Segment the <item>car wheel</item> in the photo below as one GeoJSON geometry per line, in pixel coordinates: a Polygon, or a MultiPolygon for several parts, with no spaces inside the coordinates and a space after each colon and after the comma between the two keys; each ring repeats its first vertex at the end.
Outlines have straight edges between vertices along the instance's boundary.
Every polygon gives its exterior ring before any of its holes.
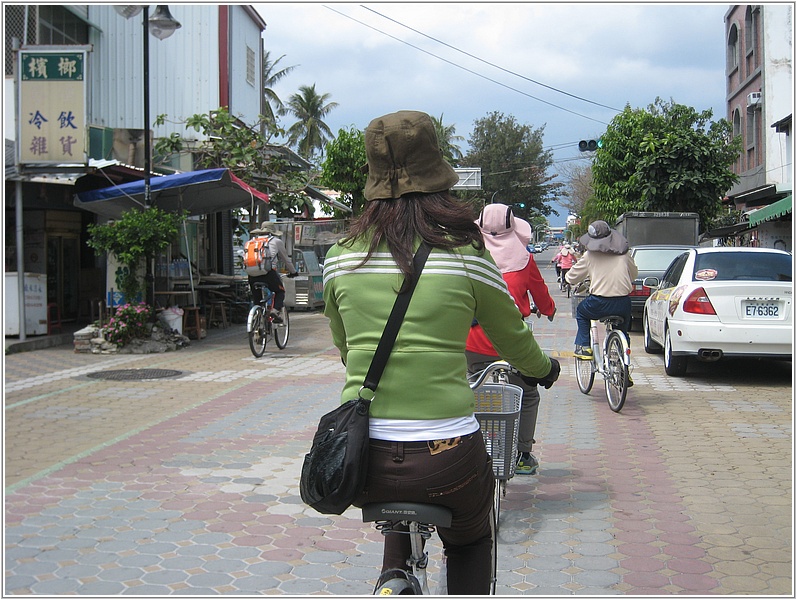
{"type": "Polygon", "coordinates": [[[657,354],[662,352],[662,348],[659,344],[652,340],[648,320],[648,315],[645,311],[643,318],[643,340],[645,352],[649,354],[657,354]]]}
{"type": "Polygon", "coordinates": [[[673,356],[670,332],[669,328],[666,327],[664,337],[664,358],[665,372],[670,376],[679,377],[685,375],[687,367],[687,357],[683,356],[673,356]]]}

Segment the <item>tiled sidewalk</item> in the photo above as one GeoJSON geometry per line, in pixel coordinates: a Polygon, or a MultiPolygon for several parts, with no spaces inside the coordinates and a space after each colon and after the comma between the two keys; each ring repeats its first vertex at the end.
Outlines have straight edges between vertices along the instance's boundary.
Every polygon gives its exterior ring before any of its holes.
{"type": "MultiPolygon", "coordinates": [[[[211,331],[208,338],[176,353],[127,357],[84,357],[62,348],[6,357],[5,595],[67,595],[352,595],[371,594],[381,560],[382,539],[353,509],[336,518],[320,515],[302,504],[297,489],[298,472],[319,416],[337,403],[344,368],[328,340],[325,321],[319,314],[296,314],[290,347],[283,351],[270,348],[262,359],[253,360],[240,327],[211,331]],[[179,369],[178,378],[123,382],[86,378],[89,371],[130,368],[179,369]]],[[[536,451],[542,465],[537,476],[517,476],[509,482],[502,506],[499,551],[499,594],[568,595],[784,595],[792,593],[791,531],[791,375],[779,365],[743,378],[709,373],[674,381],[663,374],[660,358],[642,354],[640,340],[634,339],[635,385],[621,414],[610,412],[597,381],[590,397],[578,393],[569,358],[574,325],[563,308],[555,322],[534,321],[538,337],[546,350],[562,357],[563,371],[559,384],[542,393],[536,451]]],[[[436,575],[439,544],[433,538],[431,576],[436,575]]]]}

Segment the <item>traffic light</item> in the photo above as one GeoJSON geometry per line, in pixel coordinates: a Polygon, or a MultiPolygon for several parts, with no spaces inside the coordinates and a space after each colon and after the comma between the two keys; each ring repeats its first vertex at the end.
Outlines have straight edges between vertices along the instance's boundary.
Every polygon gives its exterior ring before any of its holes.
{"type": "Polygon", "coordinates": [[[594,151],[602,147],[603,144],[601,139],[592,139],[588,140],[581,140],[578,145],[579,151],[583,152],[590,151],[594,151]]]}

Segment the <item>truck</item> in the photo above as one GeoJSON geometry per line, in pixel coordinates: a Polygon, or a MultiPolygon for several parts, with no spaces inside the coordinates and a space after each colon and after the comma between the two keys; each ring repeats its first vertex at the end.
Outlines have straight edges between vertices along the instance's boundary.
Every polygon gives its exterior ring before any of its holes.
{"type": "Polygon", "coordinates": [[[698,245],[699,225],[699,217],[697,213],[689,212],[626,212],[615,221],[615,229],[628,239],[631,254],[639,270],[638,276],[633,283],[633,288],[630,294],[632,321],[630,327],[639,329],[644,312],[645,302],[651,293],[650,289],[643,286],[642,282],[645,277],[657,277],[661,279],[673,259],[687,249],[698,245]]]}
{"type": "Polygon", "coordinates": [[[697,213],[691,212],[628,212],[621,215],[615,222],[615,229],[627,239],[630,246],[666,244],[671,245],[697,245],[699,232],[699,217],[697,213]]]}

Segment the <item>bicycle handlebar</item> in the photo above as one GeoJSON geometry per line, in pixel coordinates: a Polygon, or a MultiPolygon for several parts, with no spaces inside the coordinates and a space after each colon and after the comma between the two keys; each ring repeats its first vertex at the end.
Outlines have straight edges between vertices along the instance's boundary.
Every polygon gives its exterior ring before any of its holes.
{"type": "Polygon", "coordinates": [[[511,373],[520,373],[513,367],[508,362],[499,360],[489,364],[488,366],[481,371],[469,377],[469,384],[471,388],[475,390],[481,385],[482,385],[489,375],[496,371],[505,371],[511,373]],[[475,378],[472,382],[471,378],[475,378]]]}
{"type": "Polygon", "coordinates": [[[468,378],[470,387],[474,390],[484,383],[488,376],[496,371],[504,371],[519,376],[528,385],[540,385],[548,389],[553,385],[558,378],[560,373],[560,363],[554,358],[550,358],[552,367],[550,373],[542,378],[526,376],[506,361],[500,360],[491,363],[481,371],[472,375],[468,378]]]}

